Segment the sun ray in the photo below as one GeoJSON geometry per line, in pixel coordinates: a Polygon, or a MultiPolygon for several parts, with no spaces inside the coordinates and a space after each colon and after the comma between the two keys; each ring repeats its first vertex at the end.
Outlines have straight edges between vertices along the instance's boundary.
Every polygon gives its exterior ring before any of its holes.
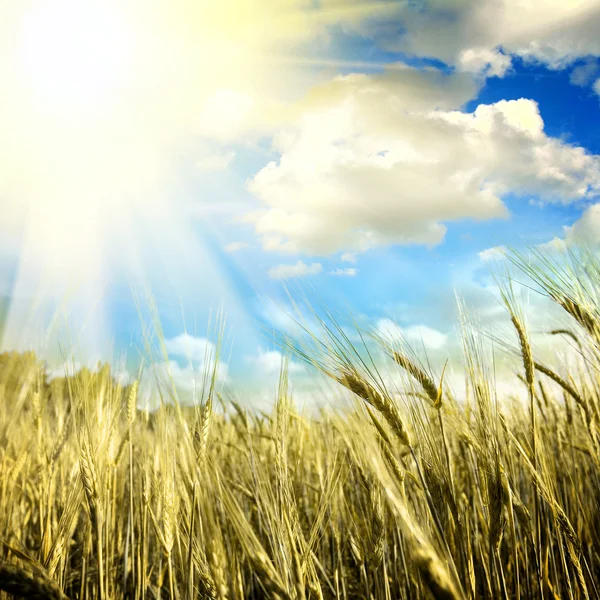
{"type": "MultiPolygon", "coordinates": [[[[162,288],[179,295],[199,294],[198,301],[217,305],[225,298],[239,321],[249,320],[225,269],[211,258],[211,251],[187,222],[195,206],[221,202],[201,187],[188,194],[179,159],[194,138],[220,142],[242,140],[251,146],[285,117],[289,102],[310,87],[308,69],[379,68],[377,64],[294,55],[294,50],[322,37],[329,25],[397,9],[394,2],[321,2],[311,7],[289,0],[276,4],[229,0],[222,3],[154,0],[91,0],[83,4],[74,0],[7,0],[0,6],[0,79],[4,87],[0,102],[0,162],[0,205],[6,215],[1,229],[22,230],[21,251],[2,345],[48,342],[41,325],[58,308],[86,330],[80,340],[97,350],[110,339],[110,295],[125,283],[158,292],[162,288]],[[211,283],[211,291],[185,281],[186,268],[191,276],[211,283]]],[[[208,220],[196,209],[196,217],[208,228],[208,220]]]]}

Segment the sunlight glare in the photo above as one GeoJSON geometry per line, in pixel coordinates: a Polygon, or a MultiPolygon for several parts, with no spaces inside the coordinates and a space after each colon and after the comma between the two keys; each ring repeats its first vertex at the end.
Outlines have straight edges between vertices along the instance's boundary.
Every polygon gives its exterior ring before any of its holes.
{"type": "Polygon", "coordinates": [[[79,2],[75,0],[61,0],[34,5],[24,16],[22,23],[20,52],[23,63],[23,71],[42,101],[50,101],[61,107],[69,109],[92,105],[107,99],[123,82],[126,76],[135,40],[134,30],[110,4],[97,2],[79,2]]]}
{"type": "Polygon", "coordinates": [[[19,232],[16,266],[3,344],[24,341],[25,323],[29,322],[28,300],[37,297],[42,307],[39,314],[51,313],[69,291],[69,309],[90,317],[99,335],[109,329],[107,300],[116,281],[138,284],[158,268],[151,256],[170,257],[153,283],[173,289],[164,272],[174,272],[187,280],[186,267],[203,281],[211,281],[211,294],[216,298],[234,296],[227,279],[199,240],[188,215],[198,213],[197,206],[220,202],[202,189],[190,189],[184,178],[188,154],[199,140],[242,141],[248,133],[270,125],[280,98],[299,86],[295,71],[286,65],[273,65],[264,60],[278,45],[312,35],[292,0],[286,0],[280,14],[268,3],[227,0],[220,2],[183,0],[0,0],[0,165],[0,208],[5,218],[0,223],[0,234],[19,232]],[[291,10],[298,18],[281,20],[291,10]]]}

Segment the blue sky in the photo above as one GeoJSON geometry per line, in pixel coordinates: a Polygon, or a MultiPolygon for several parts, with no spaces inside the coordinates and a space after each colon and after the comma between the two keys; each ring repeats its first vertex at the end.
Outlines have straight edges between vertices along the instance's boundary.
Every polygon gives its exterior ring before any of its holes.
{"type": "Polygon", "coordinates": [[[501,258],[495,246],[569,245],[578,236],[593,244],[600,238],[600,41],[600,1],[522,3],[512,0],[401,2],[281,2],[275,12],[269,2],[226,1],[219,8],[184,2],[77,3],[70,0],[34,1],[25,9],[15,0],[0,7],[0,77],[10,93],[0,101],[0,159],[0,206],[3,216],[0,266],[5,348],[35,347],[53,363],[58,362],[57,344],[83,361],[129,354],[129,369],[134,369],[143,326],[131,290],[140,297],[143,318],[148,319],[147,294],[153,295],[176,374],[184,383],[202,371],[207,337],[220,310],[227,314],[225,376],[229,382],[261,381],[277,372],[278,355],[264,328],[289,329],[289,292],[376,328],[392,320],[414,340],[418,330],[439,354],[449,353],[456,322],[455,289],[481,310],[494,305],[488,268],[501,258]],[[41,334],[61,302],[75,346],[41,334]],[[186,370],[186,351],[196,365],[186,370]]]}

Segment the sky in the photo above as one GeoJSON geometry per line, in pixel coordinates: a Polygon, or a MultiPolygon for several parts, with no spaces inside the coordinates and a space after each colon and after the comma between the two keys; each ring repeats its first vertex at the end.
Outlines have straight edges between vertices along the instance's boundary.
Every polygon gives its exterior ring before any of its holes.
{"type": "MultiPolygon", "coordinates": [[[[600,0],[224,0],[218,3],[201,0],[4,0],[0,5],[0,303],[2,349],[35,349],[59,373],[66,356],[80,365],[121,357],[123,377],[131,376],[152,324],[159,320],[165,345],[155,359],[184,390],[193,390],[221,341],[220,379],[258,391],[265,381],[276,381],[282,357],[271,332],[298,333],[299,304],[325,308],[343,323],[355,322],[410,341],[440,360],[456,351],[457,294],[491,326],[500,322],[493,269],[504,260],[503,248],[540,247],[556,252],[580,239],[594,246],[600,238],[600,0]]],[[[306,367],[292,360],[290,373],[300,379],[310,377],[306,367]]],[[[527,298],[535,310],[543,300],[527,298]]]]}

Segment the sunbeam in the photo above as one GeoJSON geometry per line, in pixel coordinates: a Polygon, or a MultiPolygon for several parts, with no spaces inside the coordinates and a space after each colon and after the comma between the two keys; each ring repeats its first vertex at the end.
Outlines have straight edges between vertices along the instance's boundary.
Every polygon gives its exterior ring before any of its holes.
{"type": "Polygon", "coordinates": [[[256,7],[240,0],[224,3],[91,1],[84,4],[71,0],[18,2],[5,2],[0,9],[0,79],[5,92],[0,99],[0,158],[4,166],[0,178],[0,202],[4,213],[3,232],[19,232],[18,266],[3,341],[5,347],[39,346],[50,334],[47,329],[49,315],[61,307],[75,331],[81,329],[81,340],[95,352],[106,344],[109,328],[106,301],[117,282],[149,289],[149,285],[173,287],[173,279],[198,278],[211,284],[202,288],[202,300],[214,305],[232,301],[225,275],[219,274],[188,219],[190,204],[205,205],[223,200],[206,198],[203,189],[181,195],[179,158],[193,138],[235,139],[257,126],[258,95],[277,101],[279,89],[289,94],[289,64],[275,70],[262,59],[279,41],[307,37],[301,22],[289,18],[294,3],[272,14],[268,6],[256,7]],[[150,253],[161,258],[162,271],[156,261],[147,263],[150,253]],[[266,37],[255,33],[270,21],[266,37]],[[283,28],[271,25],[277,19],[288,24],[283,28]]]}

